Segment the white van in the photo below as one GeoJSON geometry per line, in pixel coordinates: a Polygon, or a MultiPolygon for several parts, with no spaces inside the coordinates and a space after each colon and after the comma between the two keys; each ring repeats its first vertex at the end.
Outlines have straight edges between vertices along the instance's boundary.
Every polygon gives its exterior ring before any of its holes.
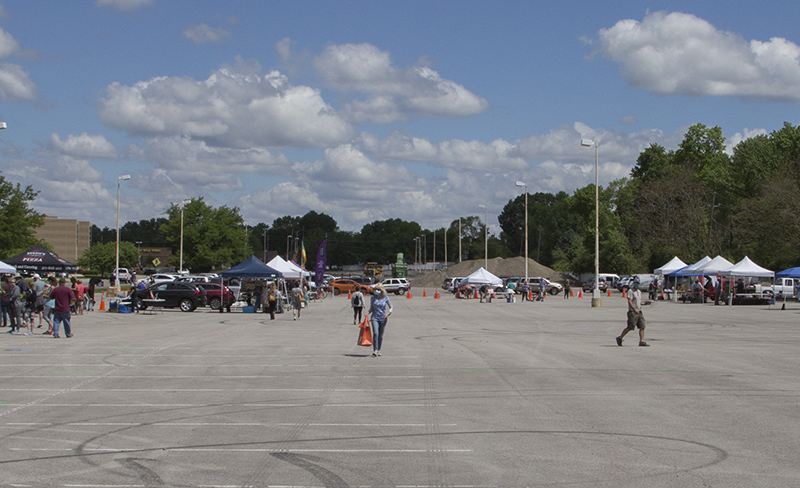
{"type": "Polygon", "coordinates": [[[620,279],[619,275],[615,274],[607,273],[600,273],[598,276],[599,280],[606,282],[609,287],[614,287],[619,279],[620,279]]]}

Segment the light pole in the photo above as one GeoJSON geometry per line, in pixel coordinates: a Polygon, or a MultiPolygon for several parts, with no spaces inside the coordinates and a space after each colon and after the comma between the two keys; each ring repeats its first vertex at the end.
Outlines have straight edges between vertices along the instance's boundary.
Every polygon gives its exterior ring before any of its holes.
{"type": "Polygon", "coordinates": [[[484,241],[485,245],[485,264],[484,269],[488,270],[488,207],[483,204],[479,204],[479,208],[483,208],[485,211],[485,217],[484,221],[485,233],[484,241]]]}
{"type": "Polygon", "coordinates": [[[141,257],[141,247],[142,241],[136,241],[138,257],[137,260],[137,266],[140,268],[142,268],[141,257]]]}
{"type": "Polygon", "coordinates": [[[186,204],[191,203],[191,200],[183,200],[180,205],[181,214],[180,229],[180,249],[179,268],[178,272],[180,275],[183,271],[183,249],[184,227],[184,208],[186,204]]]}
{"type": "Polygon", "coordinates": [[[119,224],[120,196],[120,186],[122,180],[130,180],[131,176],[127,174],[118,177],[117,199],[116,216],[116,244],[115,275],[115,285],[119,287],[119,249],[120,245],[119,224]]]}
{"type": "Polygon", "coordinates": [[[524,229],[525,235],[524,242],[525,250],[524,248],[525,262],[525,282],[527,283],[529,278],[528,273],[528,207],[528,193],[527,184],[520,181],[516,181],[515,186],[525,188],[525,205],[524,203],[525,211],[524,229]]]}
{"type": "Polygon", "coordinates": [[[595,269],[594,288],[592,294],[592,307],[601,307],[601,300],[599,286],[599,146],[598,142],[590,139],[581,139],[581,145],[585,147],[591,147],[593,144],[595,148],[595,269]]]}

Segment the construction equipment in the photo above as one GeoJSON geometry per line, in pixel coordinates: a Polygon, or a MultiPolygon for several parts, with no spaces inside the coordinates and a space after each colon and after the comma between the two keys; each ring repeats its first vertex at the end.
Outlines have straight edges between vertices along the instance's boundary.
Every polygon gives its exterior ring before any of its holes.
{"type": "Polygon", "coordinates": [[[364,276],[372,279],[377,282],[382,279],[383,273],[383,265],[381,265],[376,262],[367,262],[364,268],[364,276]]]}

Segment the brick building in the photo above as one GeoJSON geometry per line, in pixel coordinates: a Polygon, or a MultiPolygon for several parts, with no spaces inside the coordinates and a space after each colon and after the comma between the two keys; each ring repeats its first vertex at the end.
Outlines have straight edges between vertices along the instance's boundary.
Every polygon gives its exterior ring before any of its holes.
{"type": "Polygon", "coordinates": [[[44,224],[35,230],[36,238],[45,241],[51,245],[55,254],[64,259],[73,263],[90,247],[91,235],[91,223],[87,221],[79,221],[75,219],[60,219],[57,217],[44,215],[44,224]]]}

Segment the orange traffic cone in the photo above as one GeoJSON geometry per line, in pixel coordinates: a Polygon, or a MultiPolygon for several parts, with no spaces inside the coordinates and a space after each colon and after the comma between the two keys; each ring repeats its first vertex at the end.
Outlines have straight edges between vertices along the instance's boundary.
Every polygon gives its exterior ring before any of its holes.
{"type": "Polygon", "coordinates": [[[479,298],[478,290],[476,289],[475,291],[474,298],[479,298]]]}
{"type": "Polygon", "coordinates": [[[570,292],[570,297],[574,297],[574,293],[571,289],[570,292]]]}
{"type": "Polygon", "coordinates": [[[622,297],[622,298],[626,298],[626,293],[624,289],[623,288],[622,297]]]}
{"type": "Polygon", "coordinates": [[[105,305],[104,296],[101,296],[101,302],[100,306],[99,311],[105,311],[106,309],[105,305]]]}
{"type": "Polygon", "coordinates": [[[347,295],[348,300],[352,300],[352,296],[350,291],[348,291],[348,297],[347,295]]]}
{"type": "Polygon", "coordinates": [[[528,301],[533,301],[533,296],[531,291],[528,292],[528,298],[527,296],[528,301]]]}
{"type": "Polygon", "coordinates": [[[582,290],[579,290],[579,293],[578,298],[582,298],[583,297],[582,290]]]}
{"type": "Polygon", "coordinates": [[[434,299],[440,299],[440,296],[438,290],[435,291],[434,299]]]}
{"type": "Polygon", "coordinates": [[[612,289],[608,288],[607,293],[607,297],[611,297],[611,290],[612,289]]]}
{"type": "Polygon", "coordinates": [[[407,299],[411,299],[412,297],[412,295],[411,290],[408,290],[407,295],[406,293],[407,299]]]}
{"type": "Polygon", "coordinates": [[[427,297],[426,290],[424,287],[423,292],[423,297],[427,297]]]}

